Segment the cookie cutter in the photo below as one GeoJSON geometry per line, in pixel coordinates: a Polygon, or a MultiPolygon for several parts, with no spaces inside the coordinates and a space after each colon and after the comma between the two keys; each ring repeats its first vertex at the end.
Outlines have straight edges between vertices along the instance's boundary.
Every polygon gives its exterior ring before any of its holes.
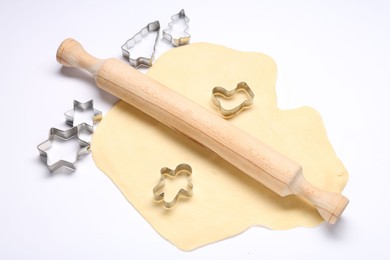
{"type": "Polygon", "coordinates": [[[94,108],[93,101],[94,100],[90,100],[84,103],[74,100],[73,103],[73,109],[68,111],[64,113],[66,119],[66,123],[72,127],[74,126],[74,119],[75,111],[85,111],[90,109],[94,111],[93,112],[92,125],[87,123],[88,122],[84,122],[86,127],[88,128],[89,132],[93,133],[94,131],[94,125],[102,119],[102,112],[94,108]]]}
{"type": "Polygon", "coordinates": [[[224,118],[230,118],[236,115],[243,110],[248,108],[253,105],[255,95],[254,94],[250,88],[246,83],[247,82],[239,82],[236,87],[235,89],[229,91],[222,87],[217,86],[212,89],[212,102],[217,109],[224,118]],[[245,92],[248,97],[248,99],[242,102],[242,103],[235,107],[231,109],[226,109],[222,107],[221,102],[216,98],[219,96],[227,99],[231,99],[232,98],[240,91],[245,92]]]}
{"type": "Polygon", "coordinates": [[[76,126],[71,128],[67,130],[62,130],[55,128],[51,128],[49,132],[49,136],[47,140],[38,145],[37,148],[39,151],[41,160],[46,164],[50,171],[50,172],[54,172],[62,168],[66,168],[72,171],[75,171],[78,162],[83,155],[90,153],[90,144],[87,142],[79,138],[79,134],[81,131],[88,130],[89,132],[89,129],[85,123],[76,126]],[[50,162],[47,152],[52,147],[55,136],[56,137],[66,141],[76,138],[79,144],[79,148],[76,154],[74,161],[70,162],[71,161],[61,160],[51,163],[50,162]]]}
{"type": "Polygon", "coordinates": [[[131,38],[125,42],[126,43],[121,46],[122,51],[122,55],[129,60],[131,66],[135,67],[139,67],[143,66],[147,67],[151,67],[154,59],[157,44],[159,37],[160,29],[160,25],[159,21],[155,21],[150,23],[142,29],[136,34],[131,38]],[[132,48],[140,42],[141,42],[144,37],[150,33],[154,33],[152,32],[157,32],[156,38],[155,39],[152,53],[150,57],[139,57],[135,59],[131,58],[130,49],[132,48]]]}
{"type": "Polygon", "coordinates": [[[192,196],[193,185],[191,175],[192,177],[192,169],[190,165],[184,163],[179,165],[173,170],[169,168],[165,167],[161,169],[160,174],[161,172],[161,177],[159,183],[153,189],[153,197],[156,202],[162,201],[165,209],[172,209],[180,197],[184,197],[188,198],[192,196]],[[188,175],[187,181],[187,185],[186,189],[180,189],[172,201],[166,201],[164,192],[160,190],[165,186],[165,178],[175,178],[179,174],[181,174],[184,173],[188,175]]]}
{"type": "Polygon", "coordinates": [[[188,44],[190,41],[190,37],[192,36],[188,33],[189,23],[189,19],[186,15],[184,10],[183,8],[180,12],[172,16],[171,17],[171,21],[168,25],[168,29],[163,30],[163,39],[170,43],[175,47],[188,44]],[[172,34],[173,26],[175,24],[181,20],[185,21],[184,22],[184,29],[183,34],[186,35],[178,38],[174,38],[172,34]]]}

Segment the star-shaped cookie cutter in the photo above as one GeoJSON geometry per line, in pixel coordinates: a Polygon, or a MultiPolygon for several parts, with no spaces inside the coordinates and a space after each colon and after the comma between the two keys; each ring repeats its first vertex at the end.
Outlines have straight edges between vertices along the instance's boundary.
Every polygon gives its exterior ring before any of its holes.
{"type": "Polygon", "coordinates": [[[239,83],[238,83],[235,89],[229,91],[222,87],[217,86],[212,89],[212,102],[219,111],[221,115],[225,118],[230,118],[236,115],[243,110],[250,107],[253,104],[255,95],[247,84],[246,82],[241,82],[239,83]],[[240,91],[245,92],[248,97],[248,99],[242,102],[242,103],[235,107],[231,109],[226,109],[222,107],[221,103],[218,99],[217,97],[219,96],[227,99],[231,99],[232,98],[240,91]]]}
{"type": "Polygon", "coordinates": [[[77,126],[71,128],[67,130],[62,130],[55,128],[51,128],[49,132],[49,138],[45,141],[38,145],[37,148],[39,151],[41,160],[45,163],[51,172],[57,171],[62,168],[66,168],[70,170],[75,171],[76,170],[76,166],[80,158],[84,155],[90,153],[90,143],[86,142],[79,138],[79,133],[85,130],[90,131],[87,125],[84,123],[77,126]],[[76,154],[75,158],[72,162],[64,160],[60,160],[53,163],[50,162],[47,152],[53,146],[53,141],[55,137],[59,138],[66,141],[71,139],[76,138],[79,144],[79,149],[76,154]]]}
{"type": "Polygon", "coordinates": [[[157,43],[159,38],[160,30],[160,25],[159,21],[155,21],[150,23],[142,29],[136,34],[131,38],[124,43],[121,47],[122,51],[122,55],[129,60],[130,65],[136,68],[143,66],[146,67],[151,67],[154,59],[157,43]],[[130,50],[132,48],[140,42],[141,42],[144,37],[150,33],[154,33],[152,32],[157,32],[153,47],[152,54],[148,57],[141,57],[135,58],[135,59],[131,57],[130,50]]]}
{"type": "Polygon", "coordinates": [[[153,189],[154,201],[158,202],[162,201],[165,209],[172,209],[180,197],[184,197],[188,198],[192,196],[193,185],[191,175],[192,177],[192,167],[184,163],[177,166],[175,170],[165,167],[160,170],[161,176],[159,183],[153,189]],[[179,174],[183,174],[183,173],[188,175],[187,181],[187,185],[186,189],[180,189],[172,201],[165,201],[165,194],[161,190],[165,185],[165,178],[175,178],[179,174]]]}
{"type": "Polygon", "coordinates": [[[175,48],[176,47],[183,45],[189,44],[191,35],[188,33],[189,23],[189,19],[186,15],[184,10],[183,8],[180,12],[172,16],[171,17],[171,21],[168,25],[168,29],[163,30],[163,39],[168,42],[172,44],[175,48]],[[173,26],[176,23],[180,21],[180,20],[184,20],[184,25],[185,27],[183,32],[184,36],[178,38],[174,38],[172,34],[173,26]]]}
{"type": "Polygon", "coordinates": [[[94,100],[90,100],[84,103],[74,100],[73,103],[73,109],[66,112],[65,113],[66,123],[72,127],[74,126],[74,119],[75,111],[85,111],[90,109],[94,110],[93,111],[92,125],[87,123],[88,122],[84,122],[85,125],[92,134],[94,131],[94,125],[102,119],[102,112],[94,108],[93,101],[94,100]]]}

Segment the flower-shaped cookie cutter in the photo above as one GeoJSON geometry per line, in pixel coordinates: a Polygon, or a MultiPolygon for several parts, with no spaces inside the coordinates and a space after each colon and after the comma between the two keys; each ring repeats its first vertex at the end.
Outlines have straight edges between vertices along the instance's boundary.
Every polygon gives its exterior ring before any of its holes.
{"type": "Polygon", "coordinates": [[[161,172],[161,177],[159,183],[153,189],[153,199],[157,202],[162,201],[165,209],[169,209],[173,208],[180,197],[184,197],[188,198],[192,196],[193,185],[192,182],[192,169],[190,165],[184,163],[179,165],[173,170],[169,168],[165,167],[161,169],[160,174],[161,172]],[[165,201],[165,195],[162,189],[165,185],[165,178],[174,178],[180,174],[188,174],[187,181],[187,187],[184,189],[180,189],[172,201],[165,201]]]}
{"type": "Polygon", "coordinates": [[[243,110],[250,107],[253,104],[255,95],[247,84],[246,82],[239,82],[234,90],[226,90],[225,88],[218,86],[213,88],[212,91],[212,102],[217,109],[224,118],[230,118],[236,115],[243,110]],[[230,99],[234,97],[240,91],[244,92],[247,96],[248,98],[237,106],[231,109],[227,109],[223,108],[220,101],[217,97],[222,97],[228,99],[230,99]]]}
{"type": "Polygon", "coordinates": [[[62,168],[66,168],[70,170],[75,171],[76,170],[76,166],[80,158],[84,155],[90,153],[90,143],[86,142],[79,138],[79,133],[84,130],[91,131],[84,122],[83,124],[78,125],[67,130],[62,130],[55,128],[51,128],[49,132],[49,138],[45,141],[38,145],[37,148],[39,151],[41,160],[45,163],[51,172],[57,171],[62,168]],[[75,158],[72,162],[64,160],[60,160],[53,163],[50,162],[47,152],[52,147],[54,139],[56,137],[66,141],[76,138],[79,144],[79,149],[76,154],[75,158]]]}

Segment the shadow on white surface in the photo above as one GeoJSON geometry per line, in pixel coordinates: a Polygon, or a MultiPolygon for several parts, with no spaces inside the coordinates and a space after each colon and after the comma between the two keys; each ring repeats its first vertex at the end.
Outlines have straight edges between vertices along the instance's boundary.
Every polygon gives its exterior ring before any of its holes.
{"type": "Polygon", "coordinates": [[[103,102],[110,104],[114,104],[120,100],[116,97],[99,88],[98,88],[92,75],[82,69],[78,68],[71,68],[62,66],[59,71],[60,76],[64,77],[63,76],[80,80],[84,82],[88,85],[94,88],[92,89],[96,91],[98,91],[101,98],[103,102]]]}
{"type": "Polygon", "coordinates": [[[338,221],[337,223],[333,225],[328,223],[324,223],[321,227],[321,229],[325,232],[323,232],[327,237],[329,239],[333,239],[342,240],[348,237],[349,232],[348,231],[350,228],[350,224],[347,219],[346,219],[342,216],[338,221]]]}

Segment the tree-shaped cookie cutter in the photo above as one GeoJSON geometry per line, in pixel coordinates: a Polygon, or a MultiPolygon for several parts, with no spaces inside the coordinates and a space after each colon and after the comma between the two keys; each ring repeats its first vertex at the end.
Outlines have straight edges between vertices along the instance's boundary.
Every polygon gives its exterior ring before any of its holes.
{"type": "Polygon", "coordinates": [[[224,118],[230,118],[236,115],[243,110],[250,107],[253,104],[255,95],[247,84],[246,82],[239,82],[234,90],[226,90],[225,88],[218,86],[213,88],[212,91],[212,102],[217,109],[224,118]],[[240,91],[245,92],[248,98],[249,99],[247,99],[237,106],[231,109],[227,109],[223,108],[220,101],[217,97],[219,96],[228,99],[230,99],[234,97],[240,91]]]}
{"type": "Polygon", "coordinates": [[[121,46],[122,51],[122,55],[129,60],[130,65],[137,68],[142,66],[147,67],[151,67],[154,59],[157,44],[159,37],[160,27],[160,25],[159,21],[155,21],[150,23],[142,29],[136,34],[131,38],[125,42],[126,43],[121,46]],[[150,33],[154,33],[152,32],[157,32],[157,34],[154,43],[152,53],[149,57],[144,57],[132,58],[129,50],[142,41],[142,39],[148,35],[150,33]]]}
{"type": "Polygon", "coordinates": [[[190,165],[184,163],[179,165],[173,170],[169,168],[165,167],[161,169],[160,174],[161,172],[161,177],[159,183],[153,189],[153,199],[157,202],[163,202],[164,209],[169,209],[173,208],[180,197],[184,197],[188,198],[192,196],[193,185],[191,175],[192,177],[192,169],[190,165]],[[184,189],[180,189],[172,201],[165,201],[165,193],[161,190],[165,185],[165,178],[174,178],[180,174],[188,174],[187,181],[187,187],[184,189]]]}
{"type": "Polygon", "coordinates": [[[172,16],[171,17],[171,21],[168,25],[168,29],[163,30],[163,39],[170,43],[175,47],[176,47],[187,44],[190,42],[190,37],[192,36],[188,33],[189,23],[189,19],[186,15],[184,10],[183,8],[180,12],[172,16]],[[183,32],[184,36],[178,38],[174,38],[172,34],[173,26],[174,24],[179,22],[180,20],[184,20],[184,25],[185,27],[183,32]]]}

